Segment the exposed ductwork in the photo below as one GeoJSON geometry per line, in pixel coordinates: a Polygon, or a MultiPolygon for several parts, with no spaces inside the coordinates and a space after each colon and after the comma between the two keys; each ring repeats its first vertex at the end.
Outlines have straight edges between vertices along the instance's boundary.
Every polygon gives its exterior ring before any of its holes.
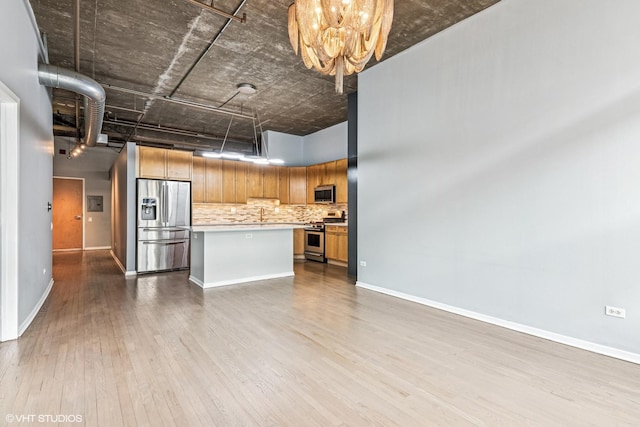
{"type": "Polygon", "coordinates": [[[84,141],[87,146],[95,146],[98,136],[101,131],[106,100],[105,92],[102,86],[94,80],[86,76],[71,70],[45,64],[39,64],[38,76],[40,84],[50,87],[64,89],[80,94],[84,96],[84,119],[85,137],[84,141]]]}

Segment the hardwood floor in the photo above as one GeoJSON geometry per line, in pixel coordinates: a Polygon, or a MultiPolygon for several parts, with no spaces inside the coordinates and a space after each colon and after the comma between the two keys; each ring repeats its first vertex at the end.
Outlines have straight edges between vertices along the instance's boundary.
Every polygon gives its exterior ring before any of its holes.
{"type": "Polygon", "coordinates": [[[19,340],[0,344],[0,419],[14,426],[6,415],[42,414],[81,415],[82,423],[68,425],[228,426],[243,425],[324,426],[539,425],[543,426],[640,425],[640,366],[583,351],[354,287],[342,268],[318,263],[296,263],[296,277],[204,290],[188,283],[186,271],[125,279],[106,251],[54,253],[54,289],[31,327],[19,340]]]}

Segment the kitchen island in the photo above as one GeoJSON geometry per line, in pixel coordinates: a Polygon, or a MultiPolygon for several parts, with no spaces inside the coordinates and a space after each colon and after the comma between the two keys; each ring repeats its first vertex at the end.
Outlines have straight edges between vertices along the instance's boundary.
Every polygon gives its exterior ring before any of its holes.
{"type": "Polygon", "coordinates": [[[189,280],[203,288],[207,288],[282,277],[293,276],[293,228],[305,228],[302,224],[262,223],[260,224],[237,224],[203,225],[192,227],[190,273],[189,280]]]}

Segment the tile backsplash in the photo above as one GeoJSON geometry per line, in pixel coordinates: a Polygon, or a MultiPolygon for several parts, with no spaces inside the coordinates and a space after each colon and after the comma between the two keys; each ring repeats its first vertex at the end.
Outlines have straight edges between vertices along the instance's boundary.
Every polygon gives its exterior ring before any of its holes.
{"type": "Polygon", "coordinates": [[[278,223],[306,223],[314,221],[321,221],[328,211],[341,210],[345,211],[345,221],[348,213],[348,204],[320,205],[282,205],[276,206],[272,203],[267,202],[263,203],[255,202],[250,204],[193,203],[192,210],[193,225],[221,224],[232,223],[254,223],[261,222],[261,214],[263,222],[278,223]]]}

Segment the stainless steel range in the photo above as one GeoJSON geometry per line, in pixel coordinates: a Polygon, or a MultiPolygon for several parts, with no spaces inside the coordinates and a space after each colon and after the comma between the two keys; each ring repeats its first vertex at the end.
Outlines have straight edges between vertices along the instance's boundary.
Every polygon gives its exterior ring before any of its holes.
{"type": "Polygon", "coordinates": [[[333,211],[328,213],[326,217],[324,217],[322,222],[314,222],[310,223],[308,228],[305,229],[305,243],[304,254],[306,259],[323,263],[326,262],[325,251],[325,223],[330,223],[345,222],[345,215],[344,211],[333,211]]]}
{"type": "Polygon", "coordinates": [[[323,263],[326,262],[325,253],[325,231],[323,223],[312,223],[310,227],[305,229],[305,243],[304,254],[306,259],[323,263]]]}

